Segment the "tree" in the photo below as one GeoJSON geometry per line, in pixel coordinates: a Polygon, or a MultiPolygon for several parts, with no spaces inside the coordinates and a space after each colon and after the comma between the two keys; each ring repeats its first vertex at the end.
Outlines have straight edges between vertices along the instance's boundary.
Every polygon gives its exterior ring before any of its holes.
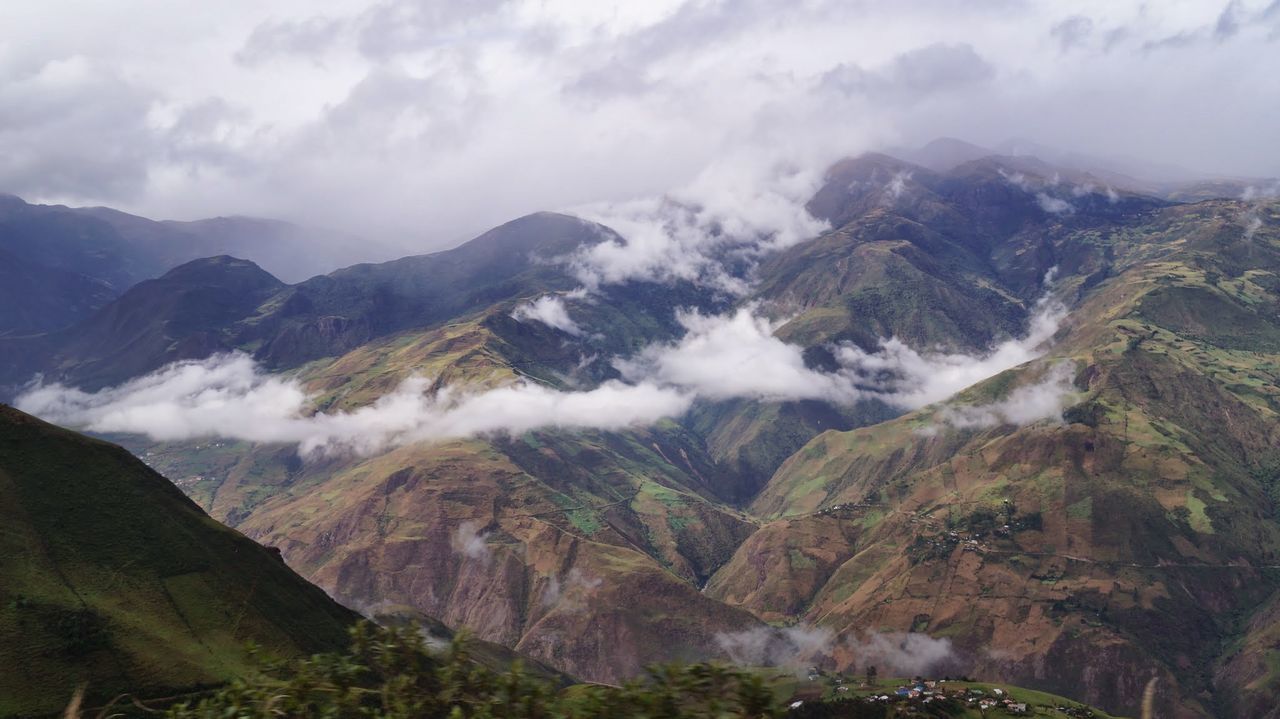
{"type": "Polygon", "coordinates": [[[877,668],[873,665],[868,665],[866,669],[865,676],[866,684],[869,686],[875,686],[877,679],[877,668]]]}
{"type": "Polygon", "coordinates": [[[778,719],[783,713],[772,688],[758,674],[716,664],[662,665],[649,668],[645,677],[620,686],[577,685],[562,691],[548,681],[525,673],[518,661],[506,670],[493,670],[471,659],[466,636],[460,634],[446,651],[429,650],[418,627],[387,628],[363,622],[352,629],[352,647],[345,653],[327,654],[265,667],[255,676],[239,680],[197,702],[177,705],[168,712],[169,719],[274,719],[282,716],[310,719],[571,719],[614,717],[621,719],[717,719],[734,716],[744,719],[778,719]]]}

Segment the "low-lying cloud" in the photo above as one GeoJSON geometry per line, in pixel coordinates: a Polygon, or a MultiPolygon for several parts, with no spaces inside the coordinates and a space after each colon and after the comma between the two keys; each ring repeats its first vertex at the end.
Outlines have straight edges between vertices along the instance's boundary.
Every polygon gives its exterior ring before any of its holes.
{"type": "Polygon", "coordinates": [[[1073,211],[1073,206],[1068,202],[1059,198],[1054,197],[1044,192],[1037,192],[1036,199],[1039,207],[1046,212],[1053,214],[1067,214],[1073,211]]]}
{"type": "Polygon", "coordinates": [[[1016,388],[1005,398],[996,402],[981,405],[944,407],[934,418],[948,425],[961,429],[986,428],[1007,424],[1024,425],[1043,420],[1060,420],[1067,405],[1067,400],[1075,391],[1073,384],[1073,362],[1061,362],[1054,365],[1040,381],[1016,388]]]}
{"type": "Polygon", "coordinates": [[[863,394],[855,385],[855,379],[847,374],[823,372],[806,367],[801,347],[785,343],[773,334],[779,323],[757,314],[758,308],[752,304],[727,315],[708,316],[693,312],[682,313],[679,318],[687,333],[675,343],[652,345],[631,359],[615,361],[615,366],[631,381],[651,380],[663,385],[683,388],[707,399],[728,399],[742,397],[771,400],[823,399],[846,403],[858,400],[863,394]]]}
{"type": "Polygon", "coordinates": [[[835,652],[852,654],[857,669],[875,667],[880,676],[902,676],[927,675],[957,667],[960,661],[949,639],[932,637],[917,632],[869,632],[838,636],[830,628],[804,624],[789,627],[758,627],[742,631],[716,634],[716,644],[734,663],[746,666],[767,666],[797,669],[826,663],[835,652]]]}
{"type": "MultiPolygon", "coordinates": [[[[743,398],[782,401],[816,399],[847,405],[863,399],[877,399],[904,409],[915,409],[947,399],[963,389],[1003,371],[1040,357],[1066,315],[1066,306],[1047,295],[1034,306],[1026,336],[1003,341],[984,354],[922,352],[893,337],[882,341],[877,351],[867,352],[849,343],[836,348],[834,354],[840,367],[830,372],[808,367],[801,346],[786,343],[773,334],[783,322],[762,316],[757,305],[749,305],[725,315],[709,316],[689,311],[678,316],[687,333],[674,343],[652,345],[633,357],[613,362],[629,381],[652,381],[662,386],[677,387],[699,397],[716,400],[743,398]]],[[[1046,283],[1052,283],[1053,272],[1046,277],[1046,283]]]]}
{"type": "MultiPolygon", "coordinates": [[[[429,379],[414,376],[371,404],[350,412],[315,412],[313,399],[296,378],[266,374],[245,354],[218,355],[201,361],[179,362],[118,386],[91,393],[59,384],[32,386],[15,401],[19,408],[51,421],[92,431],[143,434],[163,442],[213,436],[253,441],[297,444],[302,455],[348,452],[370,454],[407,443],[524,432],[544,428],[622,430],[685,414],[694,401],[746,398],[768,401],[814,399],[845,405],[872,398],[908,410],[939,402],[984,379],[1041,356],[1066,313],[1061,304],[1046,298],[1036,304],[1026,337],[1005,340],[984,354],[921,352],[894,338],[886,340],[872,353],[849,344],[833,348],[839,366],[832,372],[806,366],[802,347],[786,343],[773,334],[781,322],[763,317],[755,304],[715,317],[689,311],[678,315],[686,333],[679,341],[654,344],[631,357],[613,360],[626,381],[612,380],[590,389],[559,390],[524,379],[486,390],[452,385],[431,393],[429,379]]],[[[976,426],[989,422],[1024,422],[1049,415],[1064,395],[1057,373],[1047,383],[1021,389],[1003,403],[986,407],[948,410],[947,421],[957,426],[976,426]]],[[[523,316],[581,331],[554,296],[528,304],[523,316]]]]}
{"type": "Polygon", "coordinates": [[[875,666],[880,676],[909,676],[922,675],[927,676],[942,670],[957,659],[950,638],[934,638],[922,633],[908,632],[871,632],[846,640],[860,667],[875,666]]]}
{"type": "Polygon", "coordinates": [[[518,433],[538,428],[590,428],[617,430],[646,424],[685,412],[693,398],[685,393],[646,382],[632,384],[610,381],[588,391],[565,392],[523,381],[503,387],[471,392],[451,386],[429,395],[429,381],[416,376],[368,406],[349,412],[311,413],[311,399],[296,380],[262,374],[251,358],[242,354],[215,356],[202,361],[178,363],[114,388],[91,393],[57,384],[35,387],[18,398],[17,407],[48,420],[93,431],[143,434],[162,441],[217,436],[257,442],[295,443],[302,455],[348,451],[367,455],[395,445],[419,441],[453,439],[493,433],[518,433]]]}
{"type": "Polygon", "coordinates": [[[688,185],[665,196],[585,206],[576,210],[577,215],[611,228],[620,236],[582,249],[572,260],[579,279],[589,288],[632,280],[668,281],[679,280],[705,283],[734,294],[744,294],[749,287],[733,267],[751,264],[762,255],[814,237],[829,227],[808,213],[804,205],[820,185],[819,163],[803,171],[765,158],[729,157],[713,164],[688,185]]]}
{"type": "Polygon", "coordinates": [[[583,330],[569,315],[563,298],[556,295],[545,295],[532,301],[519,305],[512,313],[513,318],[520,321],[536,321],[574,336],[579,336],[583,334],[583,330]]]}
{"type": "Polygon", "coordinates": [[[543,607],[563,612],[576,612],[587,608],[594,599],[595,592],[603,583],[602,579],[590,575],[575,567],[567,572],[563,578],[554,575],[550,577],[541,597],[540,601],[543,607]]]}
{"type": "MultiPolygon", "coordinates": [[[[908,409],[916,409],[947,399],[963,389],[1001,372],[1042,356],[1047,345],[1066,317],[1067,311],[1062,303],[1047,295],[1036,304],[1031,316],[1027,334],[1023,337],[1009,339],[998,344],[988,352],[980,354],[933,352],[920,352],[893,338],[882,341],[878,351],[871,354],[849,344],[841,348],[835,355],[842,366],[855,369],[873,388],[872,395],[894,405],[908,409]]],[[[1046,281],[1052,281],[1052,271],[1046,281]]]]}
{"type": "Polygon", "coordinates": [[[459,525],[451,536],[451,546],[453,551],[467,559],[487,563],[491,556],[491,552],[487,544],[487,533],[482,532],[479,523],[475,521],[468,520],[459,525]]]}
{"type": "Polygon", "coordinates": [[[717,645],[734,663],[746,666],[761,666],[797,668],[809,665],[829,655],[835,643],[834,633],[828,628],[801,624],[787,628],[767,627],[757,627],[743,631],[718,633],[715,638],[717,645]]]}

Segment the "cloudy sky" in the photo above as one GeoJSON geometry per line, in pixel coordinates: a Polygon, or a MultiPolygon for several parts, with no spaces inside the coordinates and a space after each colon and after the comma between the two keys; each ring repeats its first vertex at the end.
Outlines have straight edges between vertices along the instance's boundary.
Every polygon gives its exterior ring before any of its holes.
{"type": "Polygon", "coordinates": [[[224,214],[270,215],[404,242],[416,249],[438,249],[519,214],[684,192],[752,205],[756,186],[773,185],[794,196],[831,160],[860,150],[953,135],[988,144],[1019,136],[1088,152],[1123,154],[1235,174],[1280,175],[1280,0],[1095,1],[965,0],[869,1],[649,0],[645,2],[452,0],[222,0],[218,3],[165,0],[48,0],[0,3],[0,187],[33,200],[116,206],[155,217],[186,218],[224,214]]]}

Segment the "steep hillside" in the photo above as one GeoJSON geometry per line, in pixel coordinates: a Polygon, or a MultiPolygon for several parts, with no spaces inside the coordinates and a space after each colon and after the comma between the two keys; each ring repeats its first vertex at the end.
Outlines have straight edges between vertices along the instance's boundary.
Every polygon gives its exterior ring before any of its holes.
{"type": "Polygon", "coordinates": [[[0,715],[58,711],[78,684],[86,681],[91,703],[125,692],[154,696],[227,680],[254,665],[245,643],[254,642],[270,654],[287,657],[345,646],[346,628],[356,617],[289,569],[277,554],[216,523],[172,485],[121,448],[59,429],[8,407],[0,406],[0,668],[0,715]]]}
{"type": "Polygon", "coordinates": [[[1257,657],[1271,652],[1271,610],[1257,607],[1276,591],[1280,531],[1274,489],[1274,446],[1280,435],[1277,352],[1280,256],[1275,205],[1260,212],[1255,225],[1239,203],[1218,202],[1164,209],[1140,225],[1102,232],[1082,229],[1054,241],[1056,254],[1102,248],[1109,278],[1099,283],[1078,276],[1069,285],[1083,296],[1051,357],[972,388],[953,401],[956,406],[989,407],[1044,379],[1056,363],[1069,363],[1074,381],[1065,422],[963,421],[985,413],[934,407],[877,426],[820,435],[787,461],[751,505],[755,515],[777,518],[754,535],[709,584],[708,593],[767,618],[798,616],[847,634],[869,626],[949,637],[978,672],[1068,693],[1114,710],[1133,712],[1147,676],[1162,676],[1164,716],[1240,716],[1241,707],[1259,707],[1275,689],[1257,657]]]}

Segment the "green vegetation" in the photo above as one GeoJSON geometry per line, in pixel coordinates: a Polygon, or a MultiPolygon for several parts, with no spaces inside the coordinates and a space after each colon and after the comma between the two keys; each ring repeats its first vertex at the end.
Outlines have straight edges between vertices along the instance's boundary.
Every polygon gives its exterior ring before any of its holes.
{"type": "Polygon", "coordinates": [[[172,485],[122,449],[51,426],[0,405],[0,716],[55,711],[77,685],[87,681],[92,702],[126,691],[153,695],[223,682],[248,671],[253,661],[244,644],[250,640],[272,653],[289,657],[342,646],[346,628],[356,617],[286,567],[277,554],[214,522],[172,485]]]}
{"type": "Polygon", "coordinates": [[[390,628],[363,622],[352,628],[349,650],[267,665],[252,675],[199,699],[172,706],[167,712],[169,719],[267,719],[278,716],[337,719],[378,716],[387,719],[781,719],[899,719],[931,717],[965,719],[992,715],[977,704],[984,698],[1028,703],[1028,713],[1046,717],[1092,717],[1108,719],[1106,714],[1056,696],[1005,686],[960,681],[932,683],[929,699],[897,697],[894,691],[908,680],[880,680],[868,688],[828,675],[804,681],[777,670],[746,669],[714,664],[669,664],[649,666],[641,677],[615,686],[580,684],[563,687],[526,671],[519,662],[497,670],[473,659],[471,640],[460,634],[446,647],[430,648],[416,624],[390,628]],[[888,693],[890,701],[873,698],[888,693]]]}
{"type": "Polygon", "coordinates": [[[759,674],[717,665],[670,665],[650,667],[643,678],[619,686],[577,685],[561,692],[558,686],[525,672],[518,663],[505,671],[494,671],[472,660],[466,637],[457,638],[443,651],[429,651],[418,627],[384,628],[364,623],[352,628],[351,650],[270,666],[251,678],[238,680],[209,697],[173,707],[167,714],[172,719],[270,718],[279,716],[334,719],[381,717],[388,719],[580,719],[603,717],[622,719],[716,719],[734,717],[761,719],[780,717],[783,712],[774,691],[759,674]]]}

